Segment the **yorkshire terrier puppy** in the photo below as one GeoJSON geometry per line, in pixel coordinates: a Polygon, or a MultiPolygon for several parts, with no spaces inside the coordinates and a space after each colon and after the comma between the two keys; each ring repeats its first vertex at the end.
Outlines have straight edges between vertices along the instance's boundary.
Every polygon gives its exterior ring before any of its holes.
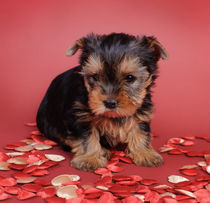
{"type": "Polygon", "coordinates": [[[37,125],[41,133],[45,136],[65,146],[69,146],[74,154],[71,164],[75,168],[86,171],[91,171],[101,167],[105,167],[110,155],[109,148],[115,148],[120,145],[124,145],[127,156],[131,158],[136,165],[147,166],[159,166],[163,162],[162,158],[152,147],[150,142],[151,134],[150,125],[152,109],[153,105],[151,99],[151,89],[157,76],[157,63],[160,58],[167,59],[167,53],[161,44],[153,37],[137,37],[122,33],[114,33],[107,35],[99,35],[91,34],[76,41],[74,45],[68,49],[66,54],[69,56],[74,55],[79,49],[81,50],[80,61],[80,65],[69,70],[59,75],[53,80],[46,93],[40,105],[37,115],[37,125]]]}

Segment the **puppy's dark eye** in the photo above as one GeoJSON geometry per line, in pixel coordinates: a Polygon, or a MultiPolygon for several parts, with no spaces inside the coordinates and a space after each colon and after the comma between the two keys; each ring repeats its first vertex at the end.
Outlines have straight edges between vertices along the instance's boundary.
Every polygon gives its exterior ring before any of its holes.
{"type": "Polygon", "coordinates": [[[132,75],[127,75],[125,78],[125,80],[129,83],[133,83],[136,79],[136,77],[132,75]]]}
{"type": "Polygon", "coordinates": [[[94,81],[98,81],[99,77],[98,74],[94,74],[94,75],[89,76],[90,80],[94,81]]]}

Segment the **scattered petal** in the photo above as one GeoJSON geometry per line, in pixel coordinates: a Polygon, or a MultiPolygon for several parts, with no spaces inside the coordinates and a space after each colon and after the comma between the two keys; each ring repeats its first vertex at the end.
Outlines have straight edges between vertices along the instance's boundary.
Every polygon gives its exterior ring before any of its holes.
{"type": "Polygon", "coordinates": [[[36,180],[36,177],[29,177],[27,178],[17,179],[17,183],[22,183],[22,184],[34,182],[32,181],[36,180]]]}
{"type": "Polygon", "coordinates": [[[99,168],[93,172],[97,173],[95,174],[104,175],[111,175],[111,171],[109,169],[103,168],[99,168]]]}
{"type": "Polygon", "coordinates": [[[3,171],[9,170],[11,169],[7,166],[9,166],[9,163],[5,162],[1,161],[3,162],[0,162],[0,170],[5,170],[3,171]]]}
{"type": "Polygon", "coordinates": [[[30,184],[25,184],[21,186],[22,189],[32,192],[37,192],[41,190],[42,188],[42,186],[37,184],[34,184],[30,183],[32,184],[28,183],[30,184]]]}
{"type": "Polygon", "coordinates": [[[48,188],[44,188],[37,192],[37,196],[39,196],[44,199],[49,197],[53,197],[54,196],[56,192],[56,188],[54,187],[50,187],[48,188]]]}
{"type": "Polygon", "coordinates": [[[18,200],[23,200],[31,198],[37,195],[33,193],[25,190],[20,190],[17,197],[18,200]]]}
{"type": "Polygon", "coordinates": [[[14,157],[16,158],[11,158],[7,160],[8,163],[19,164],[23,165],[22,164],[24,165],[25,164],[27,164],[27,160],[25,158],[21,157],[14,157]]]}
{"type": "Polygon", "coordinates": [[[29,127],[36,127],[37,126],[36,122],[27,122],[23,125],[25,125],[29,127]]]}
{"type": "Polygon", "coordinates": [[[185,165],[181,168],[180,169],[180,170],[185,169],[191,169],[199,167],[198,166],[194,164],[195,165],[185,165]]]}
{"type": "Polygon", "coordinates": [[[49,174],[49,172],[47,170],[43,169],[37,169],[33,171],[30,173],[30,174],[34,176],[41,176],[49,174]]]}
{"type": "Polygon", "coordinates": [[[52,146],[51,145],[41,144],[35,144],[34,147],[36,150],[47,150],[52,148],[52,146]]]}
{"type": "Polygon", "coordinates": [[[4,152],[0,152],[0,162],[6,162],[10,157],[6,154],[4,152]]]}
{"type": "Polygon", "coordinates": [[[201,189],[199,190],[194,192],[195,197],[196,195],[196,199],[198,202],[205,203],[209,203],[210,201],[210,191],[205,189],[201,189]]]}
{"type": "Polygon", "coordinates": [[[49,154],[45,154],[46,158],[47,158],[52,161],[61,162],[59,161],[65,160],[65,157],[61,156],[62,155],[49,154]]]}
{"type": "Polygon", "coordinates": [[[181,172],[182,174],[190,176],[194,176],[198,175],[198,173],[197,169],[193,168],[189,168],[191,169],[182,169],[181,172]]]}
{"type": "Polygon", "coordinates": [[[13,176],[14,178],[18,179],[22,179],[26,178],[31,177],[31,175],[21,172],[16,172],[18,173],[14,173],[13,176]]]}
{"type": "Polygon", "coordinates": [[[0,200],[5,200],[11,198],[12,196],[8,194],[4,193],[0,194],[0,200]]]}
{"type": "Polygon", "coordinates": [[[17,184],[16,180],[14,178],[8,177],[10,178],[4,178],[0,179],[0,186],[13,186],[17,184]]]}
{"type": "Polygon", "coordinates": [[[51,180],[51,184],[55,186],[61,186],[65,183],[69,182],[70,181],[76,181],[80,180],[80,177],[77,175],[70,175],[66,174],[64,175],[60,175],[55,177],[51,180]]]}
{"type": "Polygon", "coordinates": [[[34,149],[35,148],[31,145],[26,145],[24,146],[16,147],[15,150],[21,152],[28,152],[34,149]]]}
{"type": "Polygon", "coordinates": [[[192,198],[196,198],[196,196],[191,192],[186,190],[180,189],[174,189],[177,191],[182,194],[186,195],[192,198]]]}
{"type": "Polygon", "coordinates": [[[76,190],[78,189],[74,186],[70,185],[66,186],[63,186],[59,188],[58,189],[56,193],[57,196],[60,197],[67,199],[73,198],[77,198],[78,196],[76,190]]]}
{"type": "Polygon", "coordinates": [[[188,179],[181,176],[176,175],[172,175],[168,177],[168,181],[171,183],[178,183],[186,181],[190,181],[188,179]]]}
{"type": "Polygon", "coordinates": [[[150,179],[142,179],[141,182],[143,185],[148,185],[146,186],[155,184],[159,181],[156,180],[150,179]]]}
{"type": "Polygon", "coordinates": [[[104,192],[102,196],[98,199],[97,203],[115,203],[114,198],[114,196],[109,192],[104,192]]]}
{"type": "Polygon", "coordinates": [[[20,192],[20,188],[11,186],[9,187],[5,187],[5,192],[7,192],[7,193],[15,195],[18,194],[19,190],[20,192]]]}

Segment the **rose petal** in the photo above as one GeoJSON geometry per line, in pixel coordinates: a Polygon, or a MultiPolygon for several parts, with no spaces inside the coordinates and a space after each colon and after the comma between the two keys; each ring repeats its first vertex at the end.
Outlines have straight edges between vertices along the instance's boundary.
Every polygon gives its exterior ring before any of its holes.
{"type": "Polygon", "coordinates": [[[49,140],[44,137],[37,135],[32,135],[31,138],[36,142],[40,144],[45,144],[55,146],[53,145],[57,145],[57,143],[51,140],[49,140]]]}
{"type": "Polygon", "coordinates": [[[9,164],[8,168],[9,167],[11,169],[20,170],[22,170],[28,165],[24,164],[20,165],[22,164],[9,164]]]}
{"type": "Polygon", "coordinates": [[[0,185],[3,186],[13,186],[17,184],[16,180],[14,178],[8,177],[10,178],[4,178],[0,179],[0,185]]]}
{"type": "Polygon", "coordinates": [[[31,145],[27,145],[23,146],[17,147],[14,149],[19,152],[28,152],[34,149],[35,148],[31,145]]]}
{"type": "Polygon", "coordinates": [[[150,179],[142,179],[141,182],[143,185],[148,185],[146,186],[155,184],[159,181],[156,180],[150,179]]]}
{"type": "Polygon", "coordinates": [[[0,152],[0,162],[6,162],[10,157],[6,154],[2,152],[0,152]]]}
{"type": "Polygon", "coordinates": [[[37,130],[33,131],[30,133],[33,135],[41,135],[41,132],[37,130]]]}
{"type": "Polygon", "coordinates": [[[194,176],[198,175],[198,173],[197,169],[193,168],[189,169],[182,169],[181,172],[182,174],[190,176],[194,176]]]}
{"type": "Polygon", "coordinates": [[[168,153],[168,154],[175,155],[179,155],[185,153],[178,149],[172,149],[174,150],[170,150],[168,153]]]}
{"type": "Polygon", "coordinates": [[[28,191],[22,190],[20,190],[17,197],[18,200],[23,200],[31,198],[37,195],[33,193],[28,191]]]}
{"type": "Polygon", "coordinates": [[[110,184],[111,182],[112,184],[112,177],[110,176],[105,176],[103,177],[95,183],[95,185],[106,186],[110,184]]]}
{"type": "Polygon", "coordinates": [[[37,150],[47,150],[52,148],[52,146],[51,145],[41,144],[37,144],[33,146],[35,147],[34,148],[37,150]]]}
{"type": "Polygon", "coordinates": [[[206,185],[205,188],[208,190],[210,190],[210,183],[206,185]]]}
{"type": "Polygon", "coordinates": [[[38,168],[38,165],[31,165],[33,166],[26,167],[23,171],[23,173],[30,173],[34,171],[38,168]]]}
{"type": "Polygon", "coordinates": [[[59,164],[57,163],[59,162],[52,161],[48,160],[50,161],[47,161],[41,164],[38,168],[41,169],[46,169],[59,164]]]}
{"type": "Polygon", "coordinates": [[[178,189],[174,189],[177,191],[182,194],[186,195],[192,198],[196,198],[196,196],[191,192],[186,190],[178,189]]]}
{"type": "Polygon", "coordinates": [[[168,177],[168,181],[171,183],[177,183],[186,181],[190,181],[188,179],[181,176],[173,175],[172,175],[168,177]]]}
{"type": "Polygon", "coordinates": [[[113,185],[115,186],[111,186],[109,189],[109,191],[114,192],[112,193],[116,193],[125,192],[125,193],[134,192],[137,190],[132,188],[133,187],[126,186],[122,185],[124,186],[120,185],[113,185]]]}
{"type": "Polygon", "coordinates": [[[61,162],[59,161],[65,160],[65,157],[61,156],[62,155],[49,154],[45,154],[46,158],[47,158],[52,161],[61,162]]]}
{"type": "Polygon", "coordinates": [[[112,179],[115,181],[126,181],[131,180],[133,179],[129,176],[121,175],[115,175],[111,177],[113,178],[112,179]]]}
{"type": "Polygon", "coordinates": [[[34,170],[32,173],[31,171],[31,175],[36,176],[41,176],[49,174],[49,172],[47,170],[43,169],[38,169],[34,170]]]}
{"type": "Polygon", "coordinates": [[[31,127],[36,127],[37,126],[36,122],[26,122],[24,125],[31,127]]]}
{"type": "Polygon", "coordinates": [[[194,157],[203,157],[203,153],[201,152],[191,151],[187,153],[187,156],[194,157]]]}
{"type": "Polygon", "coordinates": [[[137,182],[133,180],[131,181],[120,181],[115,184],[126,185],[136,185],[137,183],[137,182]]]}
{"type": "Polygon", "coordinates": [[[11,198],[12,196],[8,194],[4,193],[0,194],[0,200],[5,200],[11,198]]]}
{"type": "Polygon", "coordinates": [[[66,186],[63,186],[59,188],[58,189],[56,193],[57,196],[60,197],[67,199],[73,198],[77,198],[78,196],[76,190],[78,189],[74,186],[70,185],[66,186]]]}
{"type": "Polygon", "coordinates": [[[201,189],[195,192],[194,193],[195,197],[196,195],[196,199],[198,202],[205,203],[209,203],[210,201],[210,191],[205,189],[201,189]]]}
{"type": "Polygon", "coordinates": [[[16,172],[18,173],[14,173],[13,176],[14,178],[18,179],[22,179],[26,178],[31,177],[30,175],[22,172],[16,172]]]}
{"type": "Polygon", "coordinates": [[[183,140],[185,141],[181,143],[181,145],[186,146],[190,146],[194,145],[194,142],[189,140],[183,140]]]}
{"type": "Polygon", "coordinates": [[[198,166],[194,164],[195,165],[185,165],[181,168],[180,169],[180,170],[185,169],[191,169],[199,167],[198,166]]]}
{"type": "Polygon", "coordinates": [[[9,163],[5,162],[1,161],[3,162],[0,162],[0,170],[5,170],[3,171],[9,170],[11,169],[7,166],[9,166],[9,163]]]}
{"type": "Polygon", "coordinates": [[[169,144],[180,144],[184,142],[184,139],[180,138],[170,138],[168,141],[169,144]]]}
{"type": "Polygon", "coordinates": [[[161,147],[160,149],[159,147],[159,152],[163,153],[166,152],[170,151],[174,149],[173,147],[161,147]]]}
{"type": "Polygon", "coordinates": [[[10,152],[6,153],[9,157],[12,157],[24,155],[24,152],[10,152]]]}
{"type": "Polygon", "coordinates": [[[114,196],[109,192],[104,192],[102,196],[98,199],[97,203],[115,203],[114,198],[114,196]]]}
{"type": "Polygon", "coordinates": [[[142,185],[138,185],[137,189],[136,187],[136,192],[139,193],[147,193],[149,190],[150,189],[146,186],[142,185]]]}
{"type": "Polygon", "coordinates": [[[30,183],[34,181],[35,179],[36,181],[36,177],[27,177],[29,178],[25,178],[17,179],[17,183],[21,183],[25,184],[26,183],[30,183]]]}
{"type": "Polygon", "coordinates": [[[25,184],[21,186],[22,189],[32,192],[37,192],[41,190],[42,188],[43,187],[37,184],[31,184],[33,183],[29,184],[25,184]]]}
{"type": "Polygon", "coordinates": [[[126,163],[132,164],[134,162],[128,157],[119,157],[120,160],[126,163]]]}
{"type": "Polygon", "coordinates": [[[6,161],[9,163],[18,164],[22,164],[21,165],[27,164],[27,160],[25,158],[21,157],[14,157],[16,158],[11,158],[6,161]]]}
{"type": "Polygon", "coordinates": [[[161,197],[157,192],[149,191],[145,194],[145,201],[149,201],[151,203],[157,203],[161,197]]]}
{"type": "Polygon", "coordinates": [[[189,140],[195,140],[195,136],[183,136],[182,138],[189,140]]]}
{"type": "Polygon", "coordinates": [[[103,168],[99,168],[93,172],[97,173],[95,174],[104,175],[111,175],[111,171],[109,169],[103,168]]]}
{"type": "Polygon", "coordinates": [[[11,187],[5,187],[5,192],[7,192],[7,193],[15,195],[19,193],[18,192],[20,191],[20,188],[16,187],[15,187],[9,186],[11,187]]]}
{"type": "Polygon", "coordinates": [[[51,182],[44,180],[35,180],[34,183],[37,184],[41,185],[42,186],[47,186],[51,185],[51,182]]]}
{"type": "Polygon", "coordinates": [[[74,175],[64,174],[65,175],[61,175],[54,177],[51,181],[52,185],[57,186],[63,186],[61,185],[70,181],[76,181],[80,180],[80,177],[78,175],[74,175]]]}
{"type": "Polygon", "coordinates": [[[52,187],[48,188],[44,188],[37,192],[37,196],[39,196],[44,199],[49,197],[53,197],[54,196],[56,192],[56,188],[55,187],[52,187]]]}
{"type": "Polygon", "coordinates": [[[198,181],[210,181],[210,176],[199,176],[198,178],[197,176],[195,180],[198,181]]]}
{"type": "Polygon", "coordinates": [[[110,171],[115,172],[120,172],[124,170],[124,169],[118,166],[112,165],[107,165],[107,167],[110,171]]]}

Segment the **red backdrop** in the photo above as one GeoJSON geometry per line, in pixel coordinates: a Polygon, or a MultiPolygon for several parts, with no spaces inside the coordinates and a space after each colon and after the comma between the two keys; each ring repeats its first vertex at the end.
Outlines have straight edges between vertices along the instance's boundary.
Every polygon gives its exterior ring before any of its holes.
{"type": "Polygon", "coordinates": [[[37,109],[51,80],[58,74],[78,64],[78,54],[70,58],[65,56],[65,51],[74,41],[90,32],[100,33],[123,32],[136,35],[155,35],[168,51],[169,55],[168,61],[159,61],[160,71],[160,76],[154,89],[155,112],[152,124],[153,130],[160,134],[158,141],[154,143],[156,149],[162,145],[170,137],[180,136],[188,134],[209,134],[210,128],[210,96],[209,92],[210,76],[210,58],[209,54],[210,34],[210,15],[209,10],[210,2],[203,0],[196,1],[186,0],[169,1],[159,0],[144,1],[140,0],[105,0],[101,1],[95,0],[84,1],[79,0],[2,0],[0,8],[0,60],[0,120],[1,150],[5,144],[24,138],[29,132],[22,124],[27,121],[34,121],[37,109]]]}

